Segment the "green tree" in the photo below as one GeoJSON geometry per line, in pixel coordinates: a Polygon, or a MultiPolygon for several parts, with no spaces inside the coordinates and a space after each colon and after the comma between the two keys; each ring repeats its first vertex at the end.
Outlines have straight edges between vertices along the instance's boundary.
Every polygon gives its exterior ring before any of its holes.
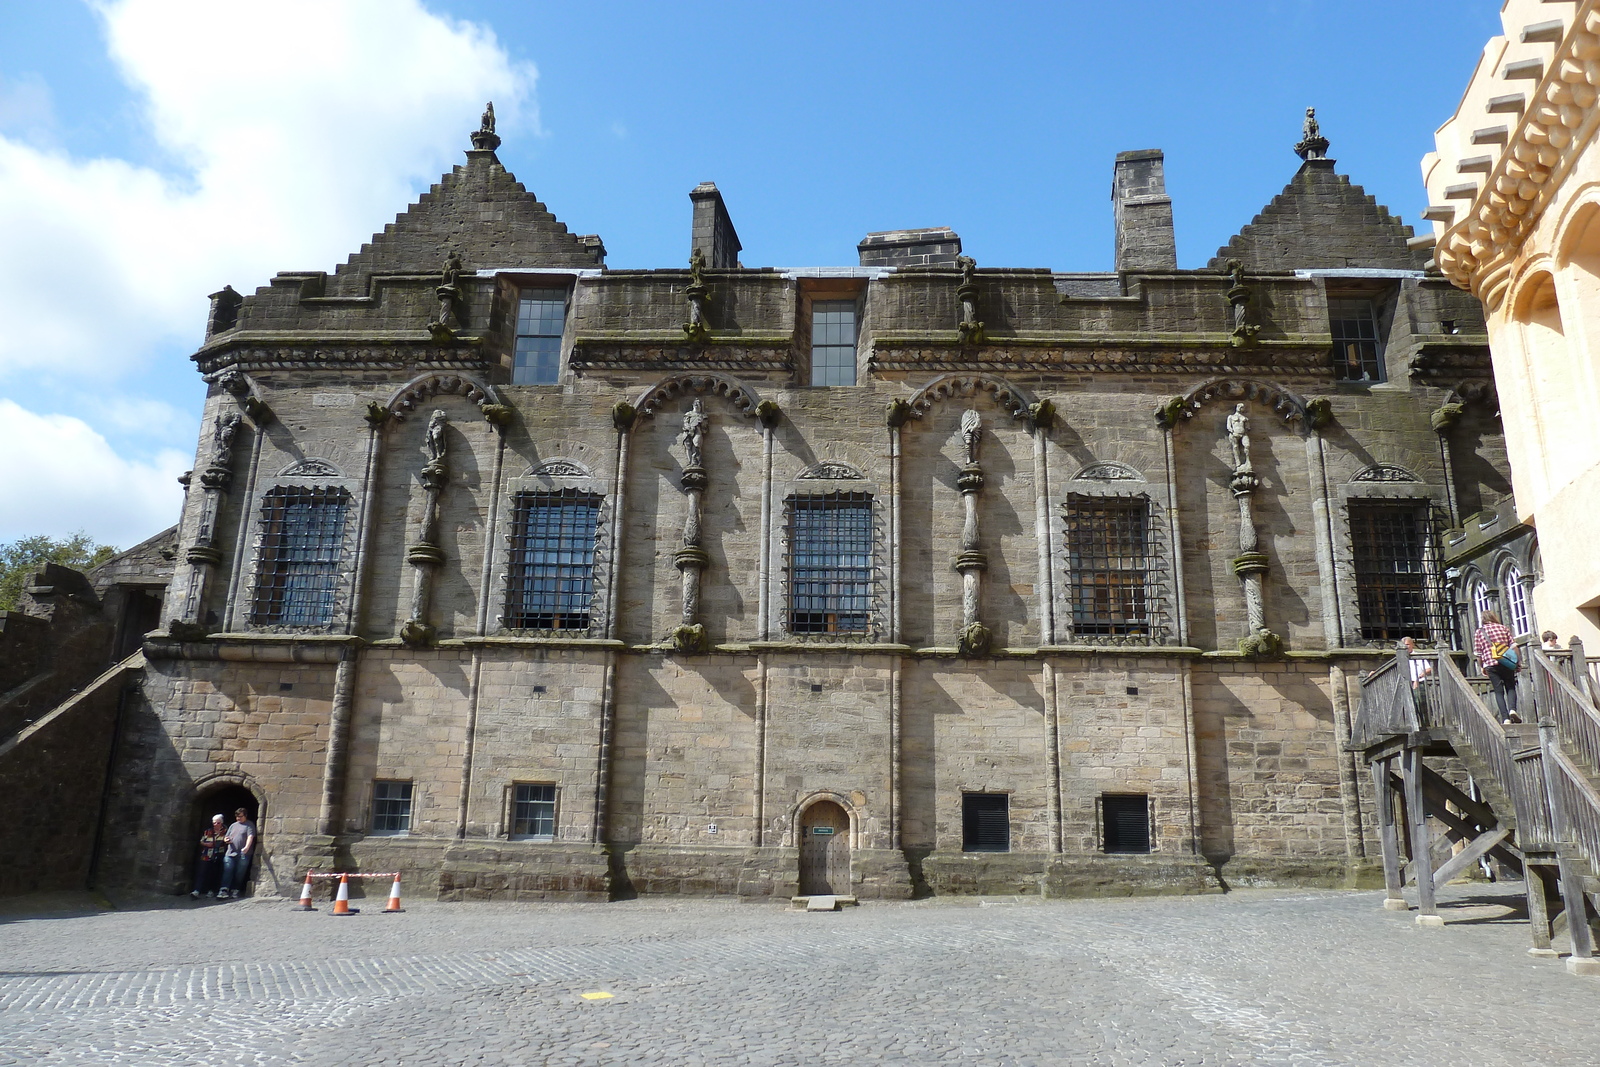
{"type": "Polygon", "coordinates": [[[96,544],[85,532],[79,531],[65,538],[53,538],[47,535],[37,535],[0,545],[0,610],[8,610],[15,607],[23,589],[45,563],[54,563],[85,571],[102,564],[116,554],[117,550],[114,546],[96,544]]]}

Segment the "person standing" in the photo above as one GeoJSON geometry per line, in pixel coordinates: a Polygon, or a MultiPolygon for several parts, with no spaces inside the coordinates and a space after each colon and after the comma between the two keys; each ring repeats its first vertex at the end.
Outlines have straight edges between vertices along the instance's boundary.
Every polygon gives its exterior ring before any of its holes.
{"type": "Polygon", "coordinates": [[[1494,611],[1483,611],[1480,617],[1480,625],[1473,638],[1474,656],[1488,678],[1497,704],[1499,719],[1502,724],[1522,721],[1517,713],[1516,672],[1518,668],[1514,659],[1511,664],[1505,662],[1508,652],[1515,657],[1514,637],[1494,611]]]}
{"type": "Polygon", "coordinates": [[[202,895],[217,896],[220,885],[225,852],[227,845],[225,819],[222,814],[215,814],[200,840],[200,849],[191,896],[196,899],[202,895]]]}
{"type": "Polygon", "coordinates": [[[1433,675],[1433,664],[1428,660],[1417,656],[1418,651],[1415,640],[1408,636],[1400,640],[1399,647],[1407,651],[1413,703],[1420,716],[1426,712],[1426,691],[1425,684],[1428,678],[1433,675]]]}
{"type": "Polygon", "coordinates": [[[235,822],[228,827],[225,835],[227,844],[223,867],[222,887],[218,893],[219,898],[240,897],[248,877],[257,835],[257,827],[249,819],[246,809],[241,807],[235,811],[235,822]]]}

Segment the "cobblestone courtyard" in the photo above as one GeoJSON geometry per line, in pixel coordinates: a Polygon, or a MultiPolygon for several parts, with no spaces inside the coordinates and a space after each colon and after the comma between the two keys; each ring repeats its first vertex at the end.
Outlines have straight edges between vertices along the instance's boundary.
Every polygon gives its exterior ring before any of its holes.
{"type": "Polygon", "coordinates": [[[1561,962],[1528,957],[1526,927],[1504,908],[1517,886],[1448,889],[1444,930],[1416,928],[1411,915],[1380,911],[1381,892],[1243,891],[1216,897],[1068,901],[945,899],[812,915],[725,901],[653,899],[606,905],[465,905],[407,901],[407,914],[385,917],[373,899],[352,919],[301,913],[280,899],[174,906],[166,899],[100,912],[73,898],[31,899],[0,915],[0,1064],[794,1064],[1175,1064],[1590,1065],[1596,1062],[1600,980],[1568,976],[1561,962]]]}

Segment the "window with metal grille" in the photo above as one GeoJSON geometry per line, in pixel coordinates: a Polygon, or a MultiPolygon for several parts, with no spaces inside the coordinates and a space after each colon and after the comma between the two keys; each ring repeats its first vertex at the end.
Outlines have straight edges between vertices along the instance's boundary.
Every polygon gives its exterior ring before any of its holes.
{"type": "Polygon", "coordinates": [[[567,293],[564,289],[526,289],[520,293],[513,384],[556,384],[559,380],[561,340],[564,329],[567,293]]]}
{"type": "Polygon", "coordinates": [[[519,493],[514,500],[507,605],[504,624],[512,628],[559,630],[583,630],[589,628],[593,587],[595,542],[601,498],[594,494],[573,489],[519,493]]]}
{"type": "Polygon", "coordinates": [[[413,789],[412,781],[380,780],[374,782],[372,817],[372,834],[407,834],[411,828],[413,789]]]}
{"type": "Polygon", "coordinates": [[[819,300],[812,303],[812,353],[811,366],[813,386],[855,385],[856,381],[856,305],[854,300],[819,300]]]}
{"type": "Polygon", "coordinates": [[[1071,600],[1075,635],[1128,635],[1148,633],[1150,623],[1150,587],[1149,502],[1142,498],[1102,498],[1069,494],[1066,509],[1069,593],[1071,600]]]}
{"type": "Polygon", "coordinates": [[[1010,848],[1009,795],[1002,794],[964,793],[962,797],[962,849],[966,852],[1008,852],[1010,848]]]}
{"type": "Polygon", "coordinates": [[[1432,531],[1428,505],[1424,502],[1352,501],[1348,509],[1361,635],[1363,639],[1392,641],[1404,637],[1430,639],[1430,620],[1436,599],[1431,552],[1432,531]]]}
{"type": "Polygon", "coordinates": [[[555,830],[556,786],[547,784],[518,784],[514,786],[512,805],[512,837],[553,840],[555,830]]]}
{"type": "Polygon", "coordinates": [[[1346,298],[1329,298],[1330,330],[1333,336],[1336,378],[1347,381],[1384,381],[1381,344],[1379,340],[1377,319],[1373,302],[1368,299],[1346,298]]]}
{"type": "Polygon", "coordinates": [[[1526,589],[1522,583],[1522,573],[1515,565],[1509,565],[1501,578],[1502,600],[1506,607],[1506,623],[1513,633],[1519,635],[1531,633],[1533,628],[1532,617],[1526,589]]]}
{"type": "Polygon", "coordinates": [[[1108,853],[1149,853],[1151,849],[1151,836],[1149,798],[1145,795],[1128,795],[1104,794],[1101,798],[1104,851],[1108,853]]]}
{"type": "Polygon", "coordinates": [[[791,633],[863,633],[869,631],[872,585],[872,497],[865,493],[835,493],[815,496],[797,496],[790,499],[790,599],[789,626],[791,633]]]}
{"type": "Polygon", "coordinates": [[[350,493],[342,488],[314,487],[274,487],[265,495],[262,506],[261,543],[251,619],[256,625],[321,626],[332,623],[343,569],[345,527],[350,493]]]}

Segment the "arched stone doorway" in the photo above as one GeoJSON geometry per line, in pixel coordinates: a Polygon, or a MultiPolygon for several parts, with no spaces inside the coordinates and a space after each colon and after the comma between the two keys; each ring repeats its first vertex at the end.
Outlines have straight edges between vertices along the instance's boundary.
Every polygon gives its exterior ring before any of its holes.
{"type": "Polygon", "coordinates": [[[813,803],[801,813],[798,826],[800,847],[799,878],[799,894],[803,896],[818,895],[849,895],[851,891],[851,874],[850,822],[848,814],[841,805],[832,800],[822,799],[813,803]]]}
{"type": "MultiPolygon", "coordinates": [[[[192,885],[198,861],[199,839],[215,814],[222,814],[225,825],[234,822],[236,809],[244,808],[250,821],[260,827],[261,802],[252,790],[236,779],[215,779],[199,786],[192,800],[185,824],[186,832],[184,843],[185,853],[180,868],[185,874],[185,881],[180,891],[187,893],[192,885]]],[[[253,883],[257,874],[258,862],[252,862],[248,882],[253,883]]],[[[256,859],[260,859],[259,848],[256,859]]]]}

